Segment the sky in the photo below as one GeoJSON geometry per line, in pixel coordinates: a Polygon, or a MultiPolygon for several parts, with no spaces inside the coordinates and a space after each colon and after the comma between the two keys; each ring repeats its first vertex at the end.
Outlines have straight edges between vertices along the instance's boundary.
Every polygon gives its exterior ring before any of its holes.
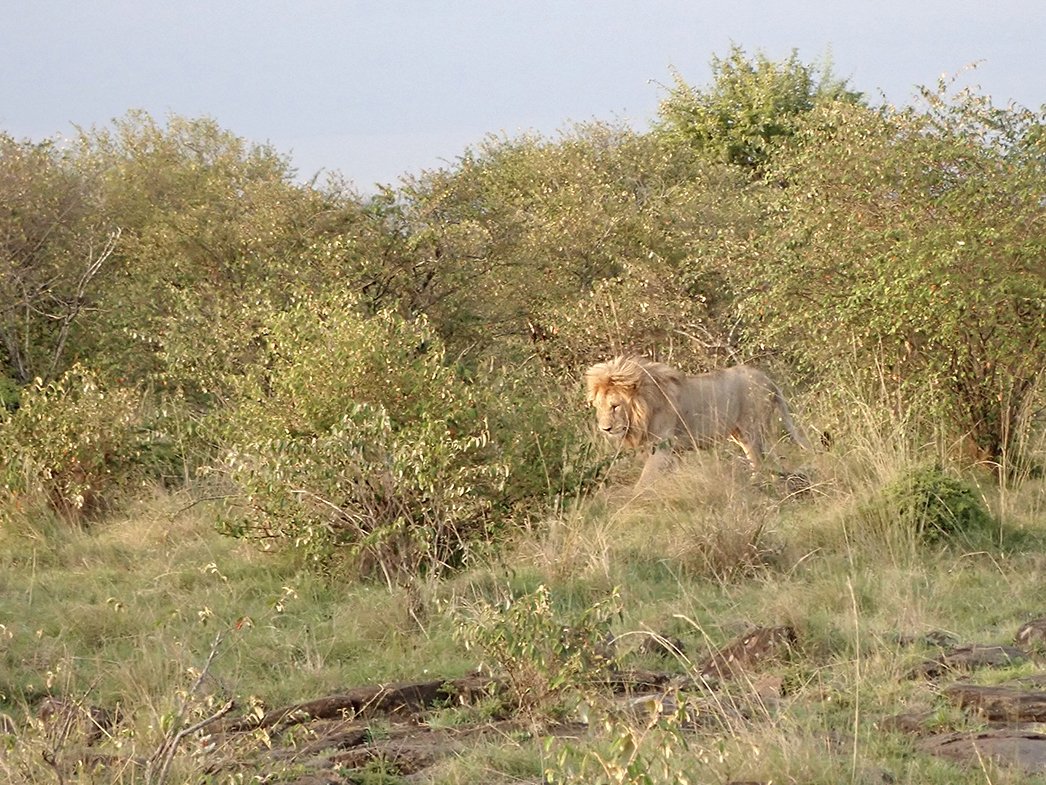
{"type": "Polygon", "coordinates": [[[712,56],[727,54],[732,45],[782,61],[795,49],[805,64],[830,59],[835,74],[875,103],[917,104],[917,85],[934,86],[942,75],[957,75],[960,86],[976,87],[1002,106],[1014,102],[1035,109],[1046,103],[1046,0],[589,0],[294,0],[0,0],[0,130],[17,138],[38,140],[75,134],[77,127],[103,126],[132,109],[144,109],[160,120],[171,114],[214,117],[224,129],[290,156],[301,180],[338,171],[364,193],[429,168],[447,166],[489,134],[511,137],[532,132],[553,137],[580,121],[621,121],[641,130],[649,126],[676,73],[696,88],[710,84],[712,56]]]}

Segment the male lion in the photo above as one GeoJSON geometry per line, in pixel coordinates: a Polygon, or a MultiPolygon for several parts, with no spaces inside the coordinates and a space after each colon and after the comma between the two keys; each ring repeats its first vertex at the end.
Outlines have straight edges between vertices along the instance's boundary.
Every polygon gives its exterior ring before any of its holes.
{"type": "Polygon", "coordinates": [[[760,469],[765,452],[764,439],[769,434],[773,415],[777,412],[792,440],[808,450],[809,444],[795,427],[781,390],[765,373],[752,367],[740,365],[709,373],[692,376],[644,357],[620,357],[592,366],[585,374],[589,401],[596,409],[598,426],[603,433],[631,448],[650,445],[650,453],[636,487],[646,485],[671,459],[672,446],[677,443],[687,448],[707,448],[716,442],[729,439],[741,445],[754,473],[760,469]]]}

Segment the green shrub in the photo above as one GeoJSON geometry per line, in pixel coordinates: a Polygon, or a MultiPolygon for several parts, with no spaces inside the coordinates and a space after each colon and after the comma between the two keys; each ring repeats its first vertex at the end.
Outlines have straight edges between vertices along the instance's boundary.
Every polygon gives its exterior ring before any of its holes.
{"type": "Polygon", "coordinates": [[[507,474],[505,465],[489,461],[489,428],[470,398],[469,390],[442,361],[441,345],[423,321],[411,323],[389,312],[363,319],[350,298],[305,301],[291,311],[271,317],[265,361],[251,370],[239,391],[240,398],[224,425],[228,449],[223,466],[241,496],[238,514],[225,520],[232,534],[286,540],[318,561],[327,561],[344,545],[364,573],[379,569],[386,577],[461,561],[470,542],[489,528],[493,504],[507,474]]]}
{"type": "Polygon", "coordinates": [[[19,404],[20,394],[20,386],[13,379],[8,376],[0,374],[0,407],[9,410],[13,410],[17,408],[19,404]]]}
{"type": "Polygon", "coordinates": [[[764,228],[737,245],[724,269],[735,271],[741,315],[750,339],[784,353],[814,379],[836,384],[855,377],[861,387],[882,389],[899,412],[924,412],[948,424],[948,437],[969,444],[1004,475],[1022,466],[1046,349],[1046,279],[1042,274],[1046,240],[1038,226],[1046,180],[1041,144],[1042,112],[994,108],[989,98],[965,91],[951,97],[943,85],[938,93],[926,92],[928,112],[879,110],[843,103],[826,104],[808,112],[792,142],[774,155],[767,178],[781,186],[756,192],[768,218],[764,228]],[[810,324],[831,324],[829,332],[810,331],[810,324]]]}
{"type": "Polygon", "coordinates": [[[54,382],[44,384],[39,380],[22,391],[19,406],[15,411],[0,414],[0,448],[5,458],[5,467],[0,474],[6,511],[29,508],[45,503],[62,515],[80,519],[110,507],[119,488],[127,483],[143,452],[147,439],[141,428],[139,395],[131,390],[107,387],[92,371],[76,366],[54,382]]]}
{"type": "Polygon", "coordinates": [[[551,591],[542,584],[535,591],[518,596],[507,596],[496,602],[481,600],[469,606],[459,618],[456,634],[470,650],[476,650],[484,659],[484,665],[506,681],[506,699],[512,703],[512,710],[548,717],[558,717],[584,696],[586,687],[604,688],[612,657],[608,641],[610,620],[621,613],[620,599],[616,590],[606,598],[578,612],[569,613],[557,607],[551,591]]]}
{"type": "Polygon", "coordinates": [[[514,517],[534,518],[559,507],[601,479],[609,461],[594,450],[589,434],[591,412],[584,404],[579,378],[548,376],[535,363],[518,368],[504,368],[480,371],[473,383],[477,404],[483,408],[491,433],[491,448],[508,469],[503,495],[504,509],[514,517]]]}
{"type": "MultiPolygon", "coordinates": [[[[442,342],[424,319],[409,321],[389,311],[365,317],[353,297],[305,300],[291,311],[270,316],[263,360],[248,373],[238,391],[238,400],[222,425],[226,453],[222,468],[240,496],[223,524],[232,534],[288,542],[323,564],[346,553],[360,572],[380,574],[387,578],[461,564],[474,544],[486,538],[495,523],[526,507],[522,501],[539,495],[548,500],[584,475],[581,461],[565,460],[581,442],[576,432],[561,428],[561,405],[539,406],[542,393],[531,384],[489,372],[479,375],[446,363],[442,342]]],[[[530,511],[546,509],[539,500],[530,511]]]]}
{"type": "Polygon", "coordinates": [[[915,531],[921,539],[931,542],[958,535],[968,535],[987,530],[991,526],[992,518],[976,491],[964,481],[947,473],[939,466],[924,466],[913,470],[884,488],[883,495],[905,527],[915,531]]]}

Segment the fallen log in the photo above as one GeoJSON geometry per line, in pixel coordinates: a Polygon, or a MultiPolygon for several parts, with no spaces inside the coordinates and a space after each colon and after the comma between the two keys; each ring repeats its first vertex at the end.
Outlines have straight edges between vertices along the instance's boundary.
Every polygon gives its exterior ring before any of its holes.
{"type": "Polygon", "coordinates": [[[215,732],[229,733],[242,732],[262,728],[284,727],[320,719],[331,719],[408,714],[432,707],[442,702],[458,700],[470,702],[497,689],[497,682],[488,677],[468,676],[458,679],[376,685],[355,688],[345,693],[302,702],[268,711],[261,716],[249,716],[236,718],[217,728],[215,732]]]}

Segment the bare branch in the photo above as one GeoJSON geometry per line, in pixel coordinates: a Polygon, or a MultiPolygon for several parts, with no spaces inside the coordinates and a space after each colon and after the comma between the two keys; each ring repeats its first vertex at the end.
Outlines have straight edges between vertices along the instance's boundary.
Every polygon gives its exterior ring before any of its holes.
{"type": "Polygon", "coordinates": [[[215,658],[223,640],[223,635],[219,631],[213,642],[206,660],[197,677],[183,698],[174,717],[171,730],[164,741],[148,761],[145,780],[152,785],[161,785],[166,779],[169,768],[179,745],[184,738],[200,730],[228,714],[235,705],[233,700],[228,701],[214,713],[192,725],[174,731],[184,719],[190,700],[199,690],[215,658]]]}
{"type": "Polygon", "coordinates": [[[61,315],[61,323],[55,348],[52,354],[51,362],[45,378],[53,378],[64,350],[72,325],[83,309],[87,290],[90,284],[114,252],[122,230],[118,228],[109,234],[103,247],[97,255],[89,254],[88,263],[78,282],[74,295],[65,313],[61,315]]]}

